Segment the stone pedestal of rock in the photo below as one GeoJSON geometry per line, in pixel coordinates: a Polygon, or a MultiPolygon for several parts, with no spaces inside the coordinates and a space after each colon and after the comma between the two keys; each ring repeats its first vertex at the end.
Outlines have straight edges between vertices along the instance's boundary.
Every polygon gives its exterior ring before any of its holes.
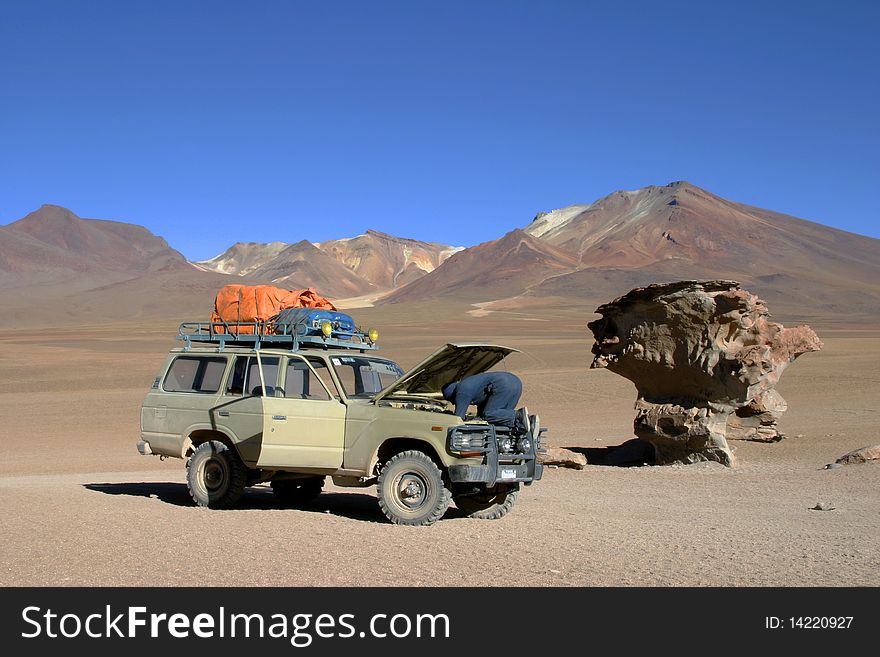
{"type": "Polygon", "coordinates": [[[788,329],[771,320],[764,302],[732,281],[681,281],[638,288],[596,310],[603,317],[588,325],[595,337],[593,367],[606,368],[635,382],[638,392],[634,430],[636,435],[654,446],[658,463],[688,463],[707,460],[733,465],[734,459],[727,441],[729,429],[735,437],[760,436],[771,440],[778,436],[775,423],[785,408],[785,402],[773,389],[785,368],[801,353],[820,350],[822,343],[807,325],[788,329]]]}
{"type": "Polygon", "coordinates": [[[744,406],[738,408],[729,417],[727,423],[727,439],[750,440],[760,442],[776,442],[785,437],[779,432],[777,424],[783,414],[787,409],[787,404],[783,397],[773,388],[764,392],[744,406]]]}
{"type": "Polygon", "coordinates": [[[704,460],[718,461],[727,465],[733,465],[733,459],[725,438],[725,426],[727,417],[731,409],[711,409],[707,406],[654,403],[638,398],[635,408],[634,432],[636,436],[651,443],[655,449],[655,459],[657,463],[689,463],[704,460]]]}

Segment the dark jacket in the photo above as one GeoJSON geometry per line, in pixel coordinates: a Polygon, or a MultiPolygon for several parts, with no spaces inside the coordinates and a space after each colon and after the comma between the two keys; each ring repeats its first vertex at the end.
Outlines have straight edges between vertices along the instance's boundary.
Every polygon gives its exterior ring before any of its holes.
{"type": "Polygon", "coordinates": [[[473,403],[477,408],[477,415],[487,421],[512,427],[514,423],[515,409],[522,392],[522,381],[515,375],[509,372],[486,372],[451,383],[443,388],[443,397],[455,405],[455,414],[464,419],[469,406],[473,403]]]}

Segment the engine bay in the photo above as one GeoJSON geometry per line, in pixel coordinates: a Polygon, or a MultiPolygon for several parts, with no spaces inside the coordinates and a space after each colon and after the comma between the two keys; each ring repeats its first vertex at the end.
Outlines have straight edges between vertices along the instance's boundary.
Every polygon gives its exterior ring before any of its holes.
{"type": "Polygon", "coordinates": [[[449,407],[448,403],[444,401],[435,401],[421,397],[410,397],[408,398],[402,398],[384,399],[380,401],[378,405],[396,408],[451,414],[453,412],[449,407]]]}

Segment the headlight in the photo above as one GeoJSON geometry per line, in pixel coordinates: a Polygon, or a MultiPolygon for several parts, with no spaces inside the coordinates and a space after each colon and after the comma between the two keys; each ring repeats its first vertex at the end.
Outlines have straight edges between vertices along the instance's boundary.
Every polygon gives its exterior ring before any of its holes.
{"type": "Polygon", "coordinates": [[[523,453],[528,453],[531,449],[531,441],[525,437],[521,437],[517,442],[517,451],[523,453]]]}
{"type": "Polygon", "coordinates": [[[463,456],[477,456],[485,452],[487,448],[487,442],[488,436],[486,431],[480,430],[461,430],[453,427],[450,431],[448,446],[450,452],[461,454],[463,456]]]}
{"type": "Polygon", "coordinates": [[[499,451],[503,453],[509,453],[513,452],[513,448],[514,444],[510,437],[504,437],[498,441],[499,451]]]}
{"type": "Polygon", "coordinates": [[[474,433],[469,434],[455,433],[450,443],[451,449],[455,451],[480,451],[484,449],[485,442],[483,434],[474,433]]]}

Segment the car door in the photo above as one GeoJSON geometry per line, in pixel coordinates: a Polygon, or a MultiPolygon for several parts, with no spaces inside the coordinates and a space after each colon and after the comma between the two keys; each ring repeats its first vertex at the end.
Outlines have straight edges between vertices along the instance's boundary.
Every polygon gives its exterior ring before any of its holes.
{"type": "Polygon", "coordinates": [[[259,361],[255,355],[236,355],[219,403],[213,410],[213,425],[235,439],[239,453],[248,467],[254,467],[261,456],[263,437],[263,393],[275,394],[279,370],[280,356],[263,356],[259,361]]]}
{"type": "Polygon", "coordinates": [[[332,381],[322,379],[306,358],[296,355],[285,357],[280,377],[280,383],[274,397],[266,396],[262,397],[263,419],[263,437],[258,466],[269,468],[288,467],[334,469],[341,467],[343,455],[346,407],[331,390],[334,390],[332,381]]]}

